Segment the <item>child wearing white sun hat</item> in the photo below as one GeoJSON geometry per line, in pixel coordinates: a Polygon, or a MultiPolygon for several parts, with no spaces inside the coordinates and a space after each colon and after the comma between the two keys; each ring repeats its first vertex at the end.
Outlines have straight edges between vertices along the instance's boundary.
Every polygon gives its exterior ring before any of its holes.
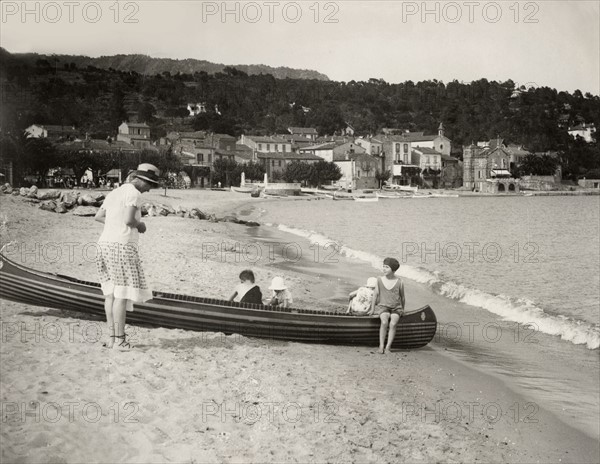
{"type": "Polygon", "coordinates": [[[375,292],[375,287],[377,287],[377,279],[374,277],[369,277],[367,281],[366,285],[350,293],[349,296],[350,301],[346,313],[358,316],[366,316],[371,309],[373,297],[375,292]]]}
{"type": "Polygon", "coordinates": [[[275,306],[279,306],[285,308],[290,307],[293,302],[292,294],[287,287],[282,277],[278,276],[274,277],[270,286],[268,290],[272,290],[272,296],[269,304],[275,306]]]}

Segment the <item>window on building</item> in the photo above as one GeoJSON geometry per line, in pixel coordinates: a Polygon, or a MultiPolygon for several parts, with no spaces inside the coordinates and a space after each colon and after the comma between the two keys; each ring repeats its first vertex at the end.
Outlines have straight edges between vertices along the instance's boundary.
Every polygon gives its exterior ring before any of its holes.
{"type": "Polygon", "coordinates": [[[262,145],[260,142],[258,145],[258,150],[261,151],[262,151],[262,145]]]}
{"type": "Polygon", "coordinates": [[[201,153],[197,155],[198,163],[203,163],[204,161],[204,154],[201,153]]]}
{"type": "Polygon", "coordinates": [[[405,143],[403,146],[404,153],[408,153],[408,144],[405,143]]]}
{"type": "Polygon", "coordinates": [[[212,162],[212,155],[210,154],[208,154],[208,161],[209,163],[212,162]]]}
{"type": "Polygon", "coordinates": [[[398,143],[395,144],[395,149],[396,153],[400,153],[400,144],[398,143]]]}
{"type": "Polygon", "coordinates": [[[440,151],[443,150],[443,146],[444,148],[443,144],[440,144],[440,151]]]}
{"type": "Polygon", "coordinates": [[[360,178],[361,176],[361,171],[359,170],[357,170],[357,178],[360,178]]]}
{"type": "Polygon", "coordinates": [[[266,144],[266,151],[270,151],[270,144],[266,144]]]}
{"type": "Polygon", "coordinates": [[[278,166],[281,167],[282,165],[282,160],[278,160],[278,166]]]}
{"type": "Polygon", "coordinates": [[[408,156],[406,153],[404,156],[404,163],[407,164],[408,164],[408,156]]]}

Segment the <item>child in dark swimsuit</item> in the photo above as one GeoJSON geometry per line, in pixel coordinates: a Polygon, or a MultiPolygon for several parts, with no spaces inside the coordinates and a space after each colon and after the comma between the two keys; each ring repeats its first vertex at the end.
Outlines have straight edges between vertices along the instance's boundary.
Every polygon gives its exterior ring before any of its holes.
{"type": "Polygon", "coordinates": [[[385,258],[383,262],[383,277],[377,278],[377,284],[369,315],[378,315],[381,321],[379,354],[389,353],[395,337],[397,324],[404,312],[405,302],[405,296],[403,282],[394,274],[400,267],[399,262],[393,258],[385,258]],[[385,343],[387,334],[387,346],[385,343]]]}
{"type": "Polygon", "coordinates": [[[262,304],[262,294],[258,285],[255,285],[255,278],[254,273],[250,270],[244,270],[239,274],[240,284],[235,289],[234,293],[230,296],[229,301],[233,301],[237,297],[241,303],[262,304]]]}

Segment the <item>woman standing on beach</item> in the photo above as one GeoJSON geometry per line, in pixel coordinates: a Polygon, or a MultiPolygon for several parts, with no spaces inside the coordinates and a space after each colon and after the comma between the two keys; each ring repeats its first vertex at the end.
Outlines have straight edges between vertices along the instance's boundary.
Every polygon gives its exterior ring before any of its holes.
{"type": "Polygon", "coordinates": [[[127,349],[132,347],[126,340],[125,327],[126,311],[133,311],[133,302],[144,302],[152,298],[152,292],[147,285],[138,253],[139,234],[146,232],[146,225],[141,220],[141,194],[158,185],[159,170],[152,164],[140,164],[137,170],[133,172],[131,181],[110,192],[94,219],[104,224],[103,232],[98,241],[97,267],[102,290],[105,297],[105,309],[109,333],[109,341],[104,345],[110,348],[114,345],[115,339],[119,339],[118,348],[127,349]]]}

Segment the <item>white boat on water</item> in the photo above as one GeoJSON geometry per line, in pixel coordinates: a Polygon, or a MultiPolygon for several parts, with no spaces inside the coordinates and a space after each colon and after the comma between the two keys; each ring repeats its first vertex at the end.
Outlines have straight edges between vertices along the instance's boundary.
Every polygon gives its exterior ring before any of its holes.
{"type": "Polygon", "coordinates": [[[428,194],[418,194],[410,196],[410,198],[456,198],[460,196],[457,194],[442,194],[430,193],[428,194]]]}
{"type": "Polygon", "coordinates": [[[393,192],[375,192],[376,197],[380,199],[396,199],[401,198],[401,196],[393,192]]]}
{"type": "Polygon", "coordinates": [[[361,202],[375,202],[379,200],[380,199],[376,196],[374,197],[366,197],[364,198],[354,197],[354,201],[361,202]]]}
{"type": "Polygon", "coordinates": [[[387,191],[396,191],[407,192],[416,193],[418,190],[418,186],[410,186],[393,184],[389,184],[384,186],[383,189],[387,191]]]}
{"type": "Polygon", "coordinates": [[[252,192],[258,188],[251,186],[237,187],[231,186],[230,188],[232,192],[243,193],[247,194],[252,192]]]}

